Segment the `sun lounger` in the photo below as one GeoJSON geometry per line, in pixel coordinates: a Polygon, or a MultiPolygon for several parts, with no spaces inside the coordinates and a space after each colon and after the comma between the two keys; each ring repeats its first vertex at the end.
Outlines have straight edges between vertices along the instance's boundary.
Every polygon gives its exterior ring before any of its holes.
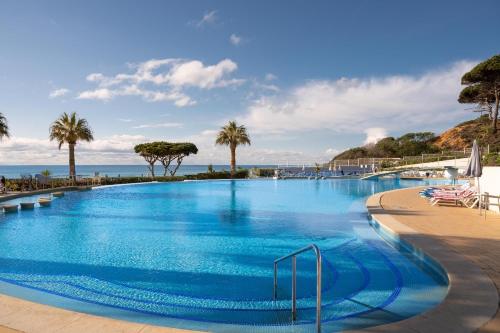
{"type": "Polygon", "coordinates": [[[423,190],[419,192],[422,197],[432,198],[432,197],[437,195],[452,194],[459,194],[469,189],[474,190],[476,189],[473,187],[468,183],[457,187],[453,187],[449,188],[445,187],[430,187],[423,190]]]}
{"type": "Polygon", "coordinates": [[[439,193],[432,196],[431,202],[432,206],[439,204],[456,204],[456,205],[460,204],[466,207],[471,208],[475,207],[479,201],[479,195],[474,191],[470,189],[457,193],[458,192],[452,193],[439,193]]]}

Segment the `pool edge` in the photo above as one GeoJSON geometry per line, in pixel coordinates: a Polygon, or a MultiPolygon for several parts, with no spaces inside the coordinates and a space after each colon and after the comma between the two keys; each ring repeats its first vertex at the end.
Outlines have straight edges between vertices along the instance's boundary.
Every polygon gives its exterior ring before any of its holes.
{"type": "Polygon", "coordinates": [[[481,268],[461,254],[452,250],[437,240],[427,237],[411,237],[419,234],[418,232],[397,220],[397,215],[385,210],[381,203],[381,199],[386,193],[400,191],[405,189],[399,189],[375,194],[369,197],[366,202],[366,206],[371,217],[385,230],[395,235],[399,241],[410,245],[415,251],[439,264],[446,273],[449,281],[448,292],[444,300],[434,308],[420,314],[401,321],[357,330],[349,330],[348,332],[463,332],[475,332],[494,317],[497,311],[499,302],[497,290],[493,282],[481,268]],[[466,314],[470,317],[466,322],[456,319],[466,314]],[[472,275],[476,278],[472,287],[467,277],[472,275]]]}

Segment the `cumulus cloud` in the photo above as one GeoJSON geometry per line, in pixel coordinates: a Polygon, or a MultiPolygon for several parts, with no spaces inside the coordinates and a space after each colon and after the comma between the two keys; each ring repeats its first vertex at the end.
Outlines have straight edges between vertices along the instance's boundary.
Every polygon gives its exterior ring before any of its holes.
{"type": "Polygon", "coordinates": [[[135,72],[129,73],[120,73],[113,76],[106,76],[101,73],[91,73],[86,77],[87,81],[96,84],[97,88],[80,92],[77,99],[90,99],[107,101],[118,96],[141,96],[144,100],[152,102],[169,101],[180,107],[193,105],[197,103],[182,90],[189,88],[196,88],[205,90],[240,85],[244,80],[229,77],[232,73],[236,71],[238,67],[236,63],[229,59],[224,59],[213,65],[205,65],[200,60],[170,59],[152,59],[142,63],[129,65],[135,72]]]}
{"type": "Polygon", "coordinates": [[[375,144],[380,140],[384,138],[388,137],[388,133],[386,129],[378,127],[374,127],[376,128],[369,128],[365,130],[366,138],[364,142],[365,145],[370,144],[375,144]]]}
{"type": "MultiPolygon", "coordinates": [[[[252,146],[242,146],[238,147],[238,165],[275,164],[293,164],[297,165],[308,164],[314,162],[325,163],[333,157],[325,151],[316,154],[298,149],[271,149],[268,144],[260,141],[257,136],[252,136],[252,146]]],[[[198,133],[180,138],[176,141],[186,141],[195,143],[199,149],[198,154],[189,157],[189,163],[198,164],[229,164],[230,152],[227,146],[223,146],[215,145],[215,140],[218,130],[214,129],[207,129],[198,133]]]]}
{"type": "Polygon", "coordinates": [[[313,80],[277,95],[261,97],[251,103],[246,114],[238,119],[254,132],[269,133],[283,133],[293,131],[306,131],[324,129],[340,132],[361,133],[367,128],[382,127],[388,130],[415,130],[450,121],[467,113],[455,100],[461,88],[460,79],[464,72],[468,71],[476,63],[461,61],[447,67],[415,76],[398,75],[376,78],[343,78],[335,81],[323,80],[313,80]]]}
{"type": "MultiPolygon", "coordinates": [[[[162,138],[153,138],[140,135],[114,135],[98,138],[90,143],[83,142],[78,144],[76,148],[77,164],[144,164],[143,159],[134,152],[133,148],[137,144],[156,140],[162,138]]],[[[67,146],[63,146],[59,151],[57,143],[51,142],[47,139],[20,137],[14,137],[4,140],[0,146],[0,164],[54,164],[63,165],[67,163],[68,153],[67,146]]],[[[251,147],[243,146],[238,148],[238,164],[243,165],[274,164],[293,164],[300,165],[315,162],[325,162],[331,159],[333,151],[328,151],[315,155],[299,150],[275,149],[269,149],[255,141],[251,147]]],[[[189,164],[229,164],[229,149],[225,146],[216,146],[214,143],[217,130],[213,129],[208,129],[196,134],[184,137],[179,137],[172,141],[182,142],[187,141],[195,143],[199,149],[199,154],[190,156],[184,163],[189,164]]]]}
{"type": "Polygon", "coordinates": [[[242,37],[237,35],[233,33],[233,34],[230,35],[229,39],[230,43],[236,46],[239,46],[242,42],[243,41],[242,37]]]}
{"type": "MultiPolygon", "coordinates": [[[[77,160],[78,164],[119,164],[142,163],[141,158],[134,153],[133,148],[136,144],[148,141],[147,137],[140,135],[115,135],[106,137],[99,138],[90,143],[79,143],[76,148],[77,160]]],[[[4,140],[0,146],[0,163],[17,164],[66,164],[68,156],[67,146],[63,146],[59,151],[57,142],[51,142],[47,139],[20,137],[12,137],[4,140]]]]}
{"type": "Polygon", "coordinates": [[[100,88],[100,89],[84,91],[79,94],[77,98],[80,99],[90,99],[101,100],[106,101],[112,99],[116,94],[115,92],[110,90],[106,88],[100,88]]]}
{"type": "Polygon", "coordinates": [[[65,88],[58,88],[60,89],[56,89],[50,92],[49,97],[50,98],[52,99],[64,96],[65,95],[70,92],[70,90],[65,88]]]}

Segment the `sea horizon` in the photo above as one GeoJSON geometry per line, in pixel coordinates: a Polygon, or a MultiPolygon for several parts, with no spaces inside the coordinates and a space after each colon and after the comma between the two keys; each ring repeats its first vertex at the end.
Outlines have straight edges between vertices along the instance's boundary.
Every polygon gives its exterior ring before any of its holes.
{"type": "MultiPolygon", "coordinates": [[[[100,176],[117,177],[121,177],[148,176],[150,173],[147,165],[143,164],[82,164],[76,166],[76,172],[78,176],[87,177],[95,176],[97,172],[100,176]]],[[[28,164],[24,165],[20,164],[13,164],[11,165],[0,165],[0,176],[4,176],[8,179],[16,179],[21,178],[21,175],[28,174],[32,175],[39,174],[45,170],[49,170],[52,177],[68,177],[69,171],[69,165],[28,164]]],[[[182,164],[175,175],[182,175],[202,173],[208,171],[208,164],[182,164]]],[[[230,167],[228,164],[212,164],[213,171],[229,171],[230,167]]],[[[256,167],[276,167],[276,165],[264,164],[253,164],[249,165],[238,165],[238,167],[246,169],[256,167]]],[[[158,176],[163,175],[163,167],[159,164],[155,166],[155,174],[158,176]]]]}

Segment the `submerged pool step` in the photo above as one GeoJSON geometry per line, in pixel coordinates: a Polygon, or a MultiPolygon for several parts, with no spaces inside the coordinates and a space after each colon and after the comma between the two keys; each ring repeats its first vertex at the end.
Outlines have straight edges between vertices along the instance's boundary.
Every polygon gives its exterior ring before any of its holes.
{"type": "MultiPolygon", "coordinates": [[[[235,308],[234,304],[230,307],[212,307],[200,306],[198,299],[180,304],[168,303],[158,297],[143,298],[135,298],[131,296],[118,295],[93,289],[85,286],[63,281],[18,280],[16,284],[30,288],[33,288],[60,296],[84,302],[106,306],[117,309],[133,312],[147,316],[153,316],[232,324],[257,325],[273,325],[278,326],[291,325],[291,305],[289,301],[268,302],[264,308],[235,308]]],[[[344,300],[340,302],[336,302],[326,299],[324,303],[322,319],[327,322],[361,314],[367,311],[375,311],[379,305],[383,303],[386,297],[381,294],[380,304],[363,305],[363,298],[373,303],[374,295],[360,295],[359,300],[344,300]]],[[[315,300],[315,299],[298,302],[298,319],[294,325],[305,325],[314,323],[315,313],[315,306],[310,306],[315,300]],[[303,309],[304,304],[307,309],[303,309]]]]}
{"type": "MultiPolygon", "coordinates": [[[[277,327],[291,325],[310,325],[314,323],[316,311],[316,300],[314,291],[310,292],[310,297],[299,298],[297,303],[298,313],[297,322],[291,323],[291,298],[289,293],[288,276],[284,277],[282,287],[278,293],[279,300],[266,299],[254,300],[216,299],[169,293],[127,284],[121,281],[111,281],[83,275],[78,276],[70,275],[42,275],[8,273],[0,271],[0,280],[6,282],[87,303],[100,305],[120,310],[134,312],[134,316],[177,318],[198,321],[245,325],[269,325],[277,327]]],[[[397,278],[390,279],[386,276],[380,276],[382,271],[374,267],[365,267],[369,262],[368,255],[375,255],[373,250],[367,249],[356,257],[349,251],[324,251],[324,271],[330,271],[329,280],[324,284],[322,308],[322,321],[326,323],[367,315],[384,316],[384,307],[390,304],[397,296],[401,289],[397,278]],[[328,260],[332,258],[344,260],[343,265],[336,270],[328,260]],[[364,258],[365,262],[361,262],[360,256],[364,258]]]]}

